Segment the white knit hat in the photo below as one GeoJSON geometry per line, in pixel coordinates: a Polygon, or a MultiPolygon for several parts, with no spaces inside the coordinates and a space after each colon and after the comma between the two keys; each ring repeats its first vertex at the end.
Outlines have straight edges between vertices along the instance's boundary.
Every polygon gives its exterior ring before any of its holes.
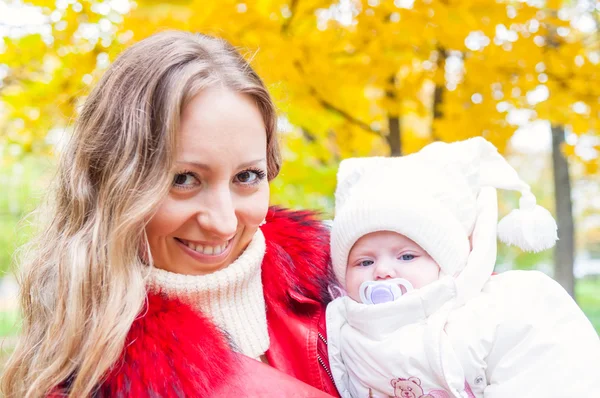
{"type": "Polygon", "coordinates": [[[416,242],[439,264],[442,275],[456,275],[464,268],[470,252],[469,238],[475,225],[477,196],[481,188],[490,187],[519,191],[521,195],[520,209],[514,210],[499,223],[498,236],[502,241],[528,251],[540,251],[552,247],[557,239],[556,222],[547,210],[536,205],[536,200],[528,185],[521,180],[515,171],[497,151],[493,145],[480,136],[465,141],[450,143],[437,142],[427,146],[417,153],[398,158],[353,158],[342,161],[338,171],[338,185],[336,191],[336,211],[331,234],[331,253],[334,272],[341,285],[345,287],[345,275],[349,251],[359,238],[369,233],[379,231],[394,231],[406,236],[416,242]]]}

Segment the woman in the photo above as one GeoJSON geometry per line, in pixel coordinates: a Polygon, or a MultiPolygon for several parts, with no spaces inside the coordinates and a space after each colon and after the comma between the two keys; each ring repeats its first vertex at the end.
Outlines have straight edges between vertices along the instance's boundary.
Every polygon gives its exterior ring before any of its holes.
{"type": "Polygon", "coordinates": [[[24,252],[21,265],[23,327],[21,339],[3,374],[2,389],[6,397],[32,397],[51,395],[118,397],[295,396],[317,397],[336,393],[328,369],[324,320],[326,289],[331,277],[328,261],[328,233],[311,213],[269,208],[269,181],[277,176],[280,166],[274,105],[260,78],[231,46],[219,39],[180,32],[163,32],[135,44],[115,61],[86,100],[72,138],[63,155],[51,208],[44,211],[48,224],[24,252]]]}

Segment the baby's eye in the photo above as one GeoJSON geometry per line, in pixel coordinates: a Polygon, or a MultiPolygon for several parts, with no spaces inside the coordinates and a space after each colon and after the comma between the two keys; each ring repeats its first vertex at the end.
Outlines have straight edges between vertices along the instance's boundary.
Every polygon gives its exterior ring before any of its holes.
{"type": "Polygon", "coordinates": [[[413,260],[416,256],[412,254],[403,254],[398,258],[404,261],[409,261],[413,260]]]}
{"type": "Polygon", "coordinates": [[[373,260],[364,260],[359,263],[359,266],[366,267],[371,265],[375,263],[374,262],[373,260]]]}

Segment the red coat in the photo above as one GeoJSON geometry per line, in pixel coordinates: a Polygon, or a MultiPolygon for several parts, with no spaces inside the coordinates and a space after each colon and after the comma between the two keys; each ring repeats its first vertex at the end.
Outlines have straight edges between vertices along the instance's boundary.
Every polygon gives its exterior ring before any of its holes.
{"type": "Polygon", "coordinates": [[[330,375],[326,345],[325,310],[327,300],[327,287],[332,277],[329,262],[329,233],[310,212],[295,212],[271,207],[267,217],[267,222],[262,228],[266,242],[266,252],[262,265],[262,282],[265,296],[270,343],[266,356],[271,367],[231,351],[225,336],[211,321],[180,301],[157,295],[149,295],[147,307],[131,327],[122,357],[112,369],[96,395],[104,397],[330,397],[322,391],[338,396],[330,375]]]}

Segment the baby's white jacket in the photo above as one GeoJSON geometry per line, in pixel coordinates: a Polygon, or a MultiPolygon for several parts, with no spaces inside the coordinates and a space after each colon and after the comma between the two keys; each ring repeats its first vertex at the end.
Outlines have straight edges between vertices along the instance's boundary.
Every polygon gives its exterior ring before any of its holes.
{"type": "Polygon", "coordinates": [[[473,234],[473,249],[467,265],[459,276],[446,276],[431,284],[406,294],[394,302],[372,305],[358,303],[346,296],[332,301],[327,308],[328,351],[333,377],[342,398],[377,397],[430,398],[455,397],[516,398],[526,397],[555,398],[600,397],[600,339],[589,321],[568,294],[552,279],[537,271],[511,271],[491,276],[496,256],[495,211],[482,211],[473,234]]]}

